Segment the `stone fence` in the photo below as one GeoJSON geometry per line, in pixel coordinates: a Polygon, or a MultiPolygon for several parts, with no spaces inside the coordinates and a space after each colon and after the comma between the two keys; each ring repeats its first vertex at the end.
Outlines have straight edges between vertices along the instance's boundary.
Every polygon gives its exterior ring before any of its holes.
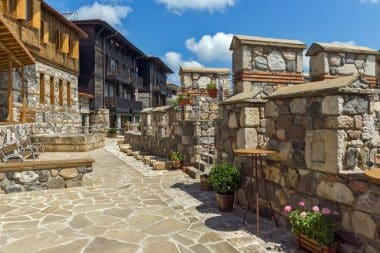
{"type": "Polygon", "coordinates": [[[83,186],[91,186],[91,180],[86,175],[92,171],[92,163],[95,161],[91,159],[76,159],[78,160],[62,161],[43,161],[22,163],[0,164],[0,193],[10,193],[28,191],[32,191],[52,189],[67,188],[83,186]]]}
{"type": "MultiPolygon", "coordinates": [[[[282,210],[287,203],[295,207],[300,200],[304,200],[309,208],[313,205],[326,207],[339,214],[338,237],[343,242],[342,247],[343,252],[375,252],[380,246],[380,184],[372,182],[363,175],[368,161],[377,162],[375,158],[379,144],[379,133],[376,128],[380,105],[376,92],[367,81],[355,76],[350,76],[331,80],[291,86],[277,90],[269,96],[264,109],[262,101],[253,100],[243,96],[235,101],[228,101],[221,106],[221,119],[218,120],[216,134],[216,144],[219,162],[229,162],[240,168],[243,176],[243,185],[236,195],[240,205],[247,205],[247,191],[249,186],[251,165],[249,158],[233,156],[233,148],[267,148],[277,150],[279,154],[269,156],[265,162],[264,176],[268,183],[269,197],[280,220],[285,223],[286,215],[282,210]]],[[[263,200],[265,195],[262,177],[259,178],[259,195],[263,200]]],[[[268,204],[261,202],[263,216],[269,214],[268,204]]]]}
{"type": "Polygon", "coordinates": [[[183,156],[184,165],[190,165],[200,160],[202,153],[214,148],[214,139],[215,129],[213,120],[218,117],[218,110],[217,101],[210,98],[200,97],[195,98],[192,106],[184,109],[167,106],[144,109],[141,115],[141,133],[129,132],[125,135],[125,142],[133,145],[133,146],[146,151],[154,155],[164,157],[169,157],[171,151],[175,151],[180,152],[183,156]]]}

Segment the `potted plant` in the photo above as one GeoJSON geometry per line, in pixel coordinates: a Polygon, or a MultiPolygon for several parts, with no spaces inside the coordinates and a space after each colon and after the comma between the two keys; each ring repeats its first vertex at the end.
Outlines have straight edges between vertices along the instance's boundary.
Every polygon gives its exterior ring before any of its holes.
{"type": "Polygon", "coordinates": [[[216,98],[217,96],[218,90],[216,84],[211,82],[212,83],[207,84],[207,89],[208,95],[212,98],[216,98]]]}
{"type": "Polygon", "coordinates": [[[210,183],[209,182],[209,178],[208,174],[201,174],[200,177],[200,184],[201,190],[207,191],[211,191],[212,189],[212,187],[210,183]]]}
{"type": "Polygon", "coordinates": [[[211,185],[216,192],[217,200],[217,206],[219,210],[225,212],[229,212],[233,210],[234,198],[234,192],[239,188],[240,184],[240,173],[234,166],[226,164],[217,164],[212,167],[209,176],[209,181],[211,185]]]}
{"type": "Polygon", "coordinates": [[[192,103],[192,97],[190,93],[185,93],[187,94],[179,94],[177,98],[178,104],[183,107],[187,105],[191,105],[192,103]]]}
{"type": "Polygon", "coordinates": [[[107,136],[110,138],[115,138],[117,135],[117,129],[115,128],[110,128],[109,127],[107,136]]]}
{"type": "Polygon", "coordinates": [[[320,208],[317,206],[313,206],[309,211],[305,207],[305,203],[301,200],[298,204],[299,207],[295,210],[289,205],[285,206],[284,211],[289,213],[290,222],[292,231],[298,238],[299,246],[313,253],[335,253],[337,248],[337,244],[335,240],[335,229],[334,215],[338,214],[327,208],[320,208]]]}
{"type": "Polygon", "coordinates": [[[172,168],[177,169],[181,168],[181,163],[183,159],[183,157],[181,153],[179,152],[172,151],[170,155],[170,159],[172,163],[172,168]]]}

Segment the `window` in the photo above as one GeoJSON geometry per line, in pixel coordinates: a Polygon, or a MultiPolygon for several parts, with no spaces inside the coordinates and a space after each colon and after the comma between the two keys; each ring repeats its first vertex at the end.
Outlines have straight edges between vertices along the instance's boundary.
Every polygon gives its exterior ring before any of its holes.
{"type": "Polygon", "coordinates": [[[25,15],[25,21],[30,22],[32,21],[33,15],[33,1],[31,0],[25,0],[26,9],[25,12],[26,12],[25,15]]]}
{"type": "Polygon", "coordinates": [[[67,82],[66,88],[67,102],[67,106],[71,106],[72,105],[71,98],[71,83],[69,82],[67,82]]]}
{"type": "Polygon", "coordinates": [[[63,82],[60,78],[59,83],[59,106],[63,106],[63,82]]]}
{"type": "Polygon", "coordinates": [[[55,40],[56,50],[61,50],[61,34],[59,30],[56,30],[55,35],[55,40]]]}
{"type": "Polygon", "coordinates": [[[8,13],[12,15],[12,16],[16,16],[16,0],[9,0],[8,3],[8,13]]]}
{"type": "Polygon", "coordinates": [[[40,103],[43,104],[45,103],[45,88],[44,77],[44,73],[40,73],[39,83],[40,87],[40,103]]]}
{"type": "Polygon", "coordinates": [[[107,85],[105,85],[104,90],[105,88],[104,93],[105,97],[109,97],[109,91],[108,93],[109,89],[109,86],[107,85]]]}
{"type": "Polygon", "coordinates": [[[111,67],[110,65],[111,69],[111,73],[113,74],[117,74],[118,64],[117,60],[113,59],[111,59],[111,67]]]}
{"type": "Polygon", "coordinates": [[[50,77],[50,105],[53,106],[54,106],[55,102],[54,104],[55,96],[55,90],[54,77],[50,77]]]}

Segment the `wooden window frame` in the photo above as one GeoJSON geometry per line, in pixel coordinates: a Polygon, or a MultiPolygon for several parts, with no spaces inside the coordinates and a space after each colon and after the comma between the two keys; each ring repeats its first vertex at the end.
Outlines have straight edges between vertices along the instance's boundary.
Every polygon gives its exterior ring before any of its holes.
{"type": "Polygon", "coordinates": [[[39,81],[40,89],[40,104],[45,104],[45,75],[44,73],[40,73],[39,81]]]}
{"type": "Polygon", "coordinates": [[[66,90],[67,102],[67,106],[70,106],[68,107],[72,106],[71,90],[71,84],[72,83],[68,82],[66,84],[66,90]]]}
{"type": "Polygon", "coordinates": [[[55,79],[52,75],[50,78],[50,105],[53,106],[55,105],[55,79]]]}
{"type": "Polygon", "coordinates": [[[65,105],[63,103],[63,80],[61,79],[59,79],[59,106],[63,107],[61,106],[65,105]]]}

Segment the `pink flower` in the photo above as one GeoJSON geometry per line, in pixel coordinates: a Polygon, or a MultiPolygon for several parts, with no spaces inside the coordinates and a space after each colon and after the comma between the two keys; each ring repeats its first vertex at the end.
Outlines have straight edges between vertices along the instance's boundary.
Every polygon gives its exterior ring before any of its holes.
{"type": "Polygon", "coordinates": [[[306,217],[307,215],[306,211],[304,211],[300,213],[301,217],[306,217]]]}
{"type": "Polygon", "coordinates": [[[291,212],[292,211],[292,207],[288,205],[284,207],[284,211],[287,212],[291,212]]]}
{"type": "Polygon", "coordinates": [[[305,206],[305,202],[303,201],[301,201],[297,204],[301,207],[304,207],[305,206]]]}
{"type": "Polygon", "coordinates": [[[322,213],[325,215],[327,215],[331,214],[331,210],[328,208],[322,208],[322,213]]]}
{"type": "Polygon", "coordinates": [[[317,206],[313,206],[312,209],[313,212],[319,212],[319,207],[317,206]]]}

